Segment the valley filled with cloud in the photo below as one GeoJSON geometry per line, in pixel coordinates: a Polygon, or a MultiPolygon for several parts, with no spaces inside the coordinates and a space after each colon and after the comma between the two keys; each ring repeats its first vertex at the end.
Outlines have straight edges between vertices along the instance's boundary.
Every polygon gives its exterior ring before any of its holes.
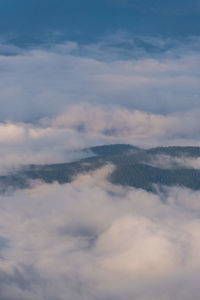
{"type": "MultiPolygon", "coordinates": [[[[107,161],[104,165],[89,171],[76,173],[70,182],[61,184],[56,180],[50,183],[42,181],[40,176],[30,181],[30,186],[16,189],[7,188],[0,195],[0,300],[158,300],[197,300],[199,295],[200,257],[200,189],[193,190],[179,185],[164,186],[156,192],[121,184],[115,184],[108,179],[117,166],[107,161]]],[[[69,40],[39,44],[24,47],[1,36],[0,51],[0,186],[5,176],[16,173],[28,165],[41,166],[74,162],[97,155],[90,148],[101,145],[127,144],[145,149],[168,146],[189,146],[200,147],[200,71],[199,36],[192,35],[180,38],[156,36],[135,36],[123,29],[103,35],[96,41],[79,41],[69,40]]],[[[200,169],[200,156],[157,154],[144,164],[161,169],[188,169],[192,172],[200,169]]],[[[134,5],[127,1],[118,1],[118,6],[140,7],[137,0],[134,5]]],[[[171,14],[171,5],[162,11],[164,15],[171,14]]],[[[187,13],[184,5],[181,15],[187,13]]]]}

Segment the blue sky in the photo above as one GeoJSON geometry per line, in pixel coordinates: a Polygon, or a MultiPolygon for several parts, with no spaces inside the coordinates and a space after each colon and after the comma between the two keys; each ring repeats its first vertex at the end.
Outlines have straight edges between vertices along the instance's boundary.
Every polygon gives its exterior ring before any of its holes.
{"type": "Polygon", "coordinates": [[[166,1],[160,0],[104,0],[100,1],[96,0],[28,0],[1,0],[0,7],[0,34],[4,35],[16,36],[14,35],[28,36],[32,38],[43,38],[52,32],[63,35],[67,39],[82,41],[89,41],[94,40],[105,34],[113,33],[118,30],[123,30],[138,35],[144,35],[151,36],[159,35],[167,37],[184,37],[190,35],[199,35],[200,29],[200,4],[198,0],[170,0],[166,1]]]}

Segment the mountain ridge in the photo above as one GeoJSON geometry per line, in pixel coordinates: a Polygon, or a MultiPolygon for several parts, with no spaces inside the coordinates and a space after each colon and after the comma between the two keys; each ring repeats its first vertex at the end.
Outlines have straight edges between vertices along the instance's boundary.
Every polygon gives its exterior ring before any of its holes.
{"type": "Polygon", "coordinates": [[[70,183],[77,174],[90,172],[102,167],[107,164],[111,164],[116,167],[107,179],[114,184],[119,184],[125,186],[129,186],[142,189],[153,192],[157,192],[157,187],[168,186],[180,186],[196,190],[200,190],[200,169],[188,167],[177,163],[173,163],[173,168],[153,166],[151,162],[159,158],[168,157],[171,159],[178,158],[191,158],[195,159],[200,157],[200,147],[190,146],[179,146],[157,147],[148,149],[144,149],[127,144],[114,144],[110,145],[102,145],[83,149],[83,151],[87,151],[94,154],[93,156],[81,159],[73,162],[52,164],[37,165],[31,164],[23,167],[18,171],[0,177],[0,192],[3,193],[11,189],[21,189],[30,187],[30,181],[35,180],[40,180],[47,183],[57,182],[61,184],[70,183]]]}

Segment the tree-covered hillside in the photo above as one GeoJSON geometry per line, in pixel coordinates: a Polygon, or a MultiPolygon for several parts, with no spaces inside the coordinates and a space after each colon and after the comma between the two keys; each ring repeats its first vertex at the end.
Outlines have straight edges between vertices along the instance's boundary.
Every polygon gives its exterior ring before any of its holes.
{"type": "Polygon", "coordinates": [[[180,163],[174,163],[172,168],[165,165],[161,167],[156,166],[156,162],[159,158],[163,159],[166,157],[173,159],[194,159],[200,157],[200,147],[159,147],[145,150],[129,145],[118,144],[114,145],[107,145],[99,146],[83,150],[95,153],[92,157],[69,163],[52,164],[44,165],[32,165],[24,166],[17,172],[3,176],[0,176],[0,191],[5,193],[8,189],[19,188],[27,188],[30,184],[30,180],[40,180],[49,183],[56,181],[61,184],[72,181],[75,176],[81,173],[85,173],[99,168],[109,163],[115,166],[113,173],[109,176],[108,180],[115,184],[119,184],[125,186],[131,186],[155,192],[159,186],[182,186],[196,190],[200,189],[200,169],[188,167],[180,163]]]}

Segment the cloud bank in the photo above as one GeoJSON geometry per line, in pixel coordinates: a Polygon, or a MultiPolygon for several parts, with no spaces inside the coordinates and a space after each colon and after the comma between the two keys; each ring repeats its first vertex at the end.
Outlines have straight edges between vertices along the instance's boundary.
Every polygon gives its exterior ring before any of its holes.
{"type": "Polygon", "coordinates": [[[43,46],[27,49],[22,49],[2,41],[0,48],[0,103],[1,107],[0,116],[0,170],[28,163],[46,163],[70,161],[82,156],[71,152],[96,145],[114,143],[128,143],[143,147],[150,147],[160,145],[199,145],[199,97],[200,93],[199,84],[199,37],[190,37],[183,41],[168,39],[140,37],[134,38],[125,32],[118,32],[113,35],[105,37],[94,44],[80,44],[73,42],[67,42],[63,44],[49,44],[47,48],[43,46]]]}
{"type": "MultiPolygon", "coordinates": [[[[149,113],[115,106],[80,104],[68,106],[65,112],[53,118],[44,118],[35,124],[20,122],[9,122],[0,123],[0,172],[1,174],[25,164],[42,164],[68,162],[77,160],[92,155],[90,151],[83,151],[81,150],[93,146],[108,144],[123,143],[146,148],[159,146],[178,145],[200,146],[200,135],[199,110],[176,113],[165,115],[149,113]]],[[[199,165],[198,159],[180,158],[173,159],[165,157],[157,157],[156,161],[148,163],[169,167],[175,163],[181,165],[198,169],[199,165]]]]}
{"type": "MultiPolygon", "coordinates": [[[[67,105],[82,103],[116,105],[153,113],[165,114],[193,109],[199,109],[199,51],[198,53],[199,38],[191,38],[183,42],[179,42],[171,40],[151,39],[138,40],[122,34],[117,34],[113,37],[96,44],[81,45],[70,42],[60,45],[52,45],[52,47],[28,50],[18,49],[15,55],[6,55],[5,48],[0,58],[0,105],[5,108],[0,112],[0,120],[29,121],[34,122],[43,117],[54,117],[65,109],[67,105]]],[[[13,46],[10,50],[14,51],[13,46]]]]}
{"type": "Polygon", "coordinates": [[[106,176],[112,171],[112,166],[107,166],[90,174],[80,175],[70,184],[60,186],[56,183],[52,185],[40,184],[35,186],[32,190],[18,191],[14,195],[0,198],[0,224],[1,228],[0,245],[0,296],[2,300],[13,299],[39,300],[52,299],[73,299],[77,300],[82,299],[158,299],[167,300],[173,297],[179,300],[198,299],[200,266],[199,219],[200,214],[199,193],[184,189],[175,188],[167,189],[165,197],[130,188],[115,186],[106,181],[106,176]]]}

